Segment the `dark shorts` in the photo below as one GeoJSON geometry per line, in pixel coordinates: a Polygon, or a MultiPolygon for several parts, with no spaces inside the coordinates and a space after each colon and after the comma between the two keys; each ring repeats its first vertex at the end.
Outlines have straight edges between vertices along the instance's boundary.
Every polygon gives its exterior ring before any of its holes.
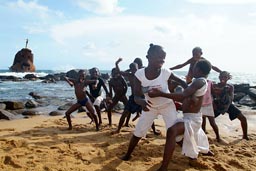
{"type": "MultiPolygon", "coordinates": [[[[229,118],[231,121],[237,118],[238,115],[242,113],[241,112],[235,105],[231,104],[226,112],[227,113],[229,114],[229,118]]],[[[221,113],[219,113],[215,111],[214,110],[215,118],[219,116],[221,113]]]]}
{"type": "Polygon", "coordinates": [[[88,101],[88,100],[87,96],[86,98],[82,100],[78,100],[77,103],[83,106],[85,106],[88,101]]]}
{"type": "Polygon", "coordinates": [[[134,97],[132,94],[130,97],[129,95],[129,99],[126,105],[125,106],[124,110],[126,110],[130,112],[130,113],[141,112],[142,110],[141,106],[136,103],[135,104],[134,97]]]}

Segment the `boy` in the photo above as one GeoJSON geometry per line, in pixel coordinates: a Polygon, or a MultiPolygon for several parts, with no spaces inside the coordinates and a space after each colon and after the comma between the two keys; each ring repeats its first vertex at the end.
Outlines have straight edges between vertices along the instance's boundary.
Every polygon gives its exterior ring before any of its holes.
{"type": "Polygon", "coordinates": [[[212,88],[213,102],[214,111],[215,117],[217,117],[221,114],[223,114],[228,113],[231,121],[237,118],[238,119],[240,120],[243,133],[243,139],[249,140],[247,133],[247,120],[246,118],[238,108],[233,104],[232,103],[234,96],[234,89],[233,85],[227,83],[227,81],[231,79],[231,76],[229,72],[225,71],[224,71],[220,73],[219,78],[220,82],[216,84],[213,84],[212,88]]]}
{"type": "Polygon", "coordinates": [[[210,155],[214,155],[209,149],[209,143],[207,137],[201,127],[202,121],[202,115],[200,111],[203,97],[207,89],[207,83],[206,78],[209,73],[211,69],[211,65],[208,61],[204,60],[199,60],[195,65],[193,72],[194,79],[190,85],[182,92],[178,93],[167,93],[160,91],[156,89],[153,89],[148,93],[150,97],[164,97],[182,102],[183,120],[179,121],[177,119],[176,123],[167,130],[166,142],[164,152],[162,164],[158,171],[167,171],[168,165],[171,158],[173,154],[175,147],[175,142],[178,141],[182,142],[182,154],[184,154],[192,159],[196,159],[198,157],[198,153],[201,152],[210,155]],[[183,142],[181,141],[183,137],[183,142]]]}
{"type": "Polygon", "coordinates": [[[90,72],[91,79],[95,80],[94,79],[98,80],[97,83],[98,84],[94,83],[89,84],[89,88],[93,103],[94,106],[96,110],[99,120],[99,125],[102,124],[101,113],[101,111],[100,106],[104,99],[103,98],[101,94],[102,94],[102,86],[105,91],[106,95],[107,98],[109,95],[106,85],[102,78],[99,77],[100,75],[99,69],[95,67],[91,69],[90,72]]]}
{"type": "Polygon", "coordinates": [[[166,128],[172,127],[177,118],[177,112],[173,100],[164,98],[162,97],[152,98],[148,96],[148,92],[153,88],[157,88],[169,93],[168,80],[173,79],[185,88],[187,85],[184,81],[177,77],[168,69],[161,68],[165,61],[166,54],[161,46],[157,45],[150,44],[150,47],[147,53],[148,66],[139,70],[135,72],[134,87],[134,101],[142,107],[142,113],[136,126],[134,133],[130,141],[128,149],[126,153],[122,158],[122,160],[129,160],[134,149],[138,143],[141,138],[145,136],[148,130],[154,121],[158,116],[158,115],[162,115],[165,122],[166,128]]]}
{"type": "Polygon", "coordinates": [[[120,74],[115,67],[114,69],[113,67],[111,74],[112,74],[112,78],[110,79],[109,84],[110,98],[112,98],[110,105],[108,107],[108,115],[109,123],[110,127],[112,125],[111,112],[111,111],[116,104],[120,101],[125,105],[123,106],[125,106],[128,100],[126,96],[127,88],[128,88],[127,84],[125,80],[120,74]],[[113,98],[112,97],[113,95],[112,88],[115,94],[113,98]]]}
{"type": "Polygon", "coordinates": [[[66,81],[71,85],[69,86],[74,86],[76,98],[77,98],[77,102],[68,109],[65,114],[69,125],[69,130],[72,130],[72,126],[70,114],[82,106],[86,106],[87,110],[88,108],[89,113],[93,118],[94,121],[96,125],[96,129],[97,131],[99,130],[99,126],[98,122],[97,117],[95,114],[95,111],[92,105],[90,100],[87,98],[86,93],[86,86],[90,83],[95,83],[98,81],[94,80],[86,80],[85,77],[85,72],[84,70],[80,70],[78,73],[78,80],[75,80],[70,78],[64,77],[66,81]]]}
{"type": "MultiPolygon", "coordinates": [[[[190,64],[188,73],[186,77],[186,82],[189,83],[192,81],[193,75],[193,68],[196,62],[201,59],[205,59],[202,56],[203,53],[201,48],[200,47],[196,47],[192,50],[192,54],[193,56],[188,60],[182,64],[180,64],[170,68],[172,70],[178,69],[182,68],[187,65],[190,64]]],[[[212,65],[212,69],[216,71],[216,72],[220,72],[222,71],[218,68],[212,65]]]]}

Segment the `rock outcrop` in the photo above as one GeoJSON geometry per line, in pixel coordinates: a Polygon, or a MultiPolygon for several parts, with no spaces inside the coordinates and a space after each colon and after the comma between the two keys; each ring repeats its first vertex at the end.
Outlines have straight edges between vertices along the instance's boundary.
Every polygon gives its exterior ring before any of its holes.
{"type": "Polygon", "coordinates": [[[10,71],[15,72],[35,72],[36,69],[34,63],[33,54],[31,50],[27,48],[23,48],[18,52],[16,53],[15,58],[13,64],[10,68],[10,71]]]}

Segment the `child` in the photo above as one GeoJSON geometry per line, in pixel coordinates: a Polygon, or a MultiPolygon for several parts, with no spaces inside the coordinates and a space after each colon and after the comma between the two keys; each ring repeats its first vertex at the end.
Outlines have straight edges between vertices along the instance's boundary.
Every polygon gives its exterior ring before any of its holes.
{"type": "Polygon", "coordinates": [[[74,86],[76,98],[77,98],[77,102],[68,109],[65,114],[67,119],[68,125],[69,123],[69,128],[67,129],[71,130],[72,128],[71,118],[70,116],[72,112],[73,112],[82,106],[86,106],[86,107],[93,119],[96,125],[96,129],[97,131],[99,130],[99,126],[98,122],[97,117],[95,114],[95,111],[92,105],[90,100],[87,98],[86,93],[85,87],[90,83],[94,83],[98,81],[94,80],[85,80],[85,72],[84,70],[80,70],[78,73],[79,77],[78,76],[78,80],[76,80],[69,78],[65,77],[65,80],[71,85],[69,86],[74,86]]]}
{"type": "MultiPolygon", "coordinates": [[[[182,68],[187,65],[190,64],[188,73],[186,77],[186,82],[189,83],[192,81],[193,75],[193,68],[196,62],[200,59],[205,59],[202,56],[203,53],[201,48],[200,47],[196,47],[192,50],[192,54],[193,56],[188,60],[182,64],[180,64],[170,68],[172,70],[178,69],[182,68]]],[[[216,71],[216,72],[220,72],[222,71],[218,68],[212,65],[212,69],[216,71]]]]}
{"type": "Polygon", "coordinates": [[[234,96],[234,89],[233,85],[229,84],[227,84],[227,81],[231,79],[231,76],[229,72],[225,71],[224,71],[220,73],[219,78],[220,82],[216,84],[213,84],[212,88],[213,100],[213,104],[215,117],[217,117],[221,114],[223,114],[228,113],[231,121],[237,118],[238,119],[240,120],[243,133],[243,139],[249,140],[247,133],[247,120],[246,118],[237,107],[233,104],[232,103],[234,96]]]}
{"type": "MultiPolygon", "coordinates": [[[[113,131],[112,134],[114,134],[119,133],[126,119],[125,127],[126,125],[127,127],[130,125],[128,125],[131,114],[136,112],[137,114],[135,118],[132,120],[134,121],[139,117],[142,110],[141,106],[135,103],[134,98],[133,90],[134,84],[135,73],[138,69],[138,64],[134,62],[130,64],[129,68],[130,69],[124,72],[120,71],[118,64],[122,61],[122,58],[119,58],[116,62],[116,68],[120,73],[122,75],[127,77],[129,81],[131,88],[131,94],[129,97],[129,99],[120,118],[117,130],[113,131]]],[[[151,126],[152,129],[155,135],[159,135],[162,133],[155,129],[155,127],[154,122],[151,126]]],[[[135,59],[139,59],[141,58],[137,58],[135,59]]],[[[142,67],[142,64],[141,65],[142,67]]]]}
{"type": "Polygon", "coordinates": [[[175,76],[171,71],[167,69],[163,69],[162,66],[164,64],[166,55],[165,51],[163,50],[161,46],[157,45],[150,44],[150,47],[147,53],[148,66],[139,70],[135,73],[134,86],[134,98],[135,102],[141,106],[143,110],[135,129],[134,133],[130,141],[127,153],[122,157],[122,160],[130,160],[131,154],[141,138],[145,136],[148,130],[152,124],[154,120],[159,116],[157,115],[162,115],[165,122],[166,128],[171,127],[175,122],[177,118],[177,112],[173,100],[164,98],[162,97],[152,98],[148,96],[148,91],[153,88],[157,88],[165,92],[169,93],[168,84],[168,79],[173,79],[184,87],[188,86],[184,81],[175,76]]]}
{"type": "Polygon", "coordinates": [[[112,98],[110,105],[108,107],[108,115],[109,123],[110,127],[112,125],[111,112],[111,111],[116,104],[120,101],[121,101],[124,105],[125,106],[128,100],[126,96],[127,88],[128,88],[127,84],[125,80],[119,73],[116,68],[113,68],[111,74],[112,74],[112,78],[110,79],[109,84],[110,98],[112,98]],[[112,96],[113,95],[112,88],[115,94],[113,98],[112,97],[112,96]]]}
{"type": "Polygon", "coordinates": [[[208,80],[207,81],[208,85],[207,90],[203,98],[203,100],[201,110],[203,117],[202,128],[206,133],[206,119],[207,117],[210,123],[210,124],[214,131],[216,136],[216,139],[219,143],[221,139],[220,139],[218,127],[216,123],[215,122],[213,106],[212,101],[212,95],[211,93],[212,83],[213,85],[212,81],[208,80]]]}
{"type": "Polygon", "coordinates": [[[102,93],[102,86],[105,91],[107,99],[109,96],[109,94],[106,86],[105,83],[102,78],[99,77],[100,75],[99,69],[95,67],[90,70],[91,79],[95,79],[98,80],[97,84],[93,83],[89,84],[89,88],[93,103],[94,106],[96,110],[99,120],[99,125],[102,124],[101,113],[101,111],[100,106],[104,99],[103,100],[102,93]]]}
{"type": "Polygon", "coordinates": [[[173,99],[182,102],[183,119],[181,121],[177,120],[176,123],[167,130],[166,142],[164,152],[162,164],[158,171],[167,171],[168,165],[171,158],[173,154],[175,147],[175,142],[183,140],[182,145],[182,154],[184,154],[192,159],[196,159],[198,157],[198,153],[201,152],[210,155],[214,155],[209,149],[209,143],[207,137],[201,127],[202,121],[202,115],[200,111],[201,106],[204,94],[207,90],[207,83],[206,78],[211,69],[211,65],[208,61],[204,60],[199,60],[195,65],[193,72],[194,79],[190,85],[183,92],[177,93],[167,93],[156,89],[152,89],[149,93],[149,97],[165,97],[169,99],[173,99]]]}

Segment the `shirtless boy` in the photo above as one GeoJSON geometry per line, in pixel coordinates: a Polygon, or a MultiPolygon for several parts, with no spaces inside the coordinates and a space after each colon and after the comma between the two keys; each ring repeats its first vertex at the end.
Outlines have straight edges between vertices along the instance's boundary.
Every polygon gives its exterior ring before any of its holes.
{"type": "Polygon", "coordinates": [[[215,117],[217,117],[221,114],[223,114],[228,113],[231,121],[237,118],[238,119],[240,120],[243,133],[243,139],[249,140],[247,133],[247,120],[246,118],[238,108],[233,104],[232,103],[234,96],[234,89],[233,85],[227,83],[227,81],[231,79],[231,76],[229,72],[225,71],[224,71],[220,73],[219,78],[220,82],[216,84],[213,84],[212,89],[213,101],[213,105],[215,117]]]}
{"type": "Polygon", "coordinates": [[[71,118],[70,116],[72,112],[73,112],[82,106],[85,106],[89,112],[93,119],[95,123],[97,132],[99,130],[99,126],[97,116],[95,115],[95,111],[92,105],[90,100],[87,98],[86,93],[86,86],[90,83],[95,83],[98,81],[94,80],[86,80],[85,77],[85,72],[84,70],[80,70],[78,73],[79,75],[78,80],[73,79],[66,77],[65,76],[65,80],[71,85],[69,86],[74,86],[75,94],[77,99],[77,103],[73,104],[65,113],[69,127],[68,129],[71,130],[72,128],[71,118]]]}

